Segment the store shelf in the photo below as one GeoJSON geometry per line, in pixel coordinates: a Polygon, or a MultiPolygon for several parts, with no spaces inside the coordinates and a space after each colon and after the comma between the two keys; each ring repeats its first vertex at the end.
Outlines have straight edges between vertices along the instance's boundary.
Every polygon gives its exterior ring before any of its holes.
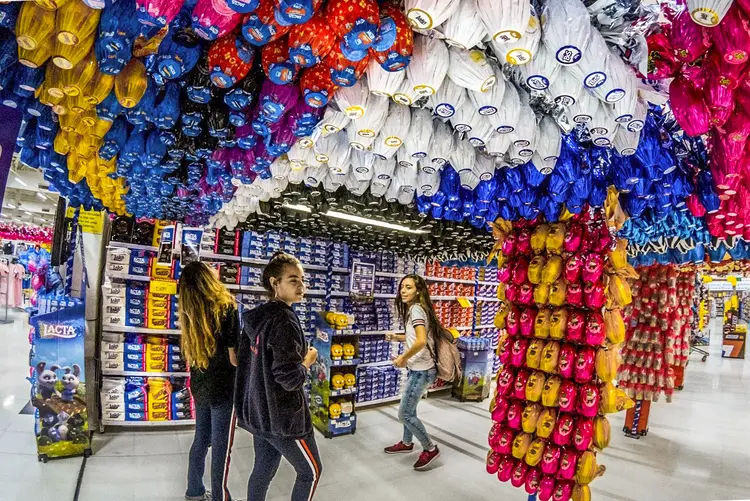
{"type": "Polygon", "coordinates": [[[157,252],[159,247],[122,242],[110,241],[108,245],[109,248],[124,248],[134,250],[143,250],[157,252]]]}
{"type": "Polygon", "coordinates": [[[190,426],[195,425],[195,420],[193,419],[158,421],[126,421],[106,419],[102,419],[101,424],[105,426],[137,427],[159,427],[182,426],[190,426]]]}
{"type": "Polygon", "coordinates": [[[350,295],[350,293],[349,292],[341,291],[332,291],[331,294],[332,297],[349,297],[350,295]]]}
{"type": "Polygon", "coordinates": [[[454,329],[460,331],[471,330],[474,328],[471,326],[459,326],[455,327],[449,327],[449,329],[454,329]]]}
{"type": "Polygon", "coordinates": [[[391,360],[385,360],[387,361],[383,361],[366,363],[359,364],[359,367],[377,367],[393,365],[391,360]]]}
{"type": "Polygon", "coordinates": [[[243,263],[257,265],[264,266],[268,264],[268,260],[260,259],[261,258],[242,257],[241,259],[243,263]]]}
{"type": "Polygon", "coordinates": [[[109,376],[123,376],[146,377],[189,377],[191,373],[187,372],[148,372],[128,371],[112,370],[102,369],[102,375],[109,376]]]}
{"type": "Polygon", "coordinates": [[[355,409],[359,408],[363,408],[380,404],[398,401],[401,399],[401,394],[393,396],[379,399],[368,401],[361,402],[357,403],[355,401],[355,409]]]}
{"type": "Polygon", "coordinates": [[[486,281],[479,281],[477,282],[479,285],[494,286],[498,286],[499,284],[499,282],[486,281]]]}
{"type": "Polygon", "coordinates": [[[493,324],[482,324],[484,325],[479,325],[475,326],[475,329],[481,329],[494,328],[498,328],[493,324]]]}
{"type": "Polygon", "coordinates": [[[471,284],[471,285],[475,284],[475,280],[470,280],[450,278],[438,277],[424,277],[426,281],[441,282],[448,282],[464,284],[471,284]]]}
{"type": "Polygon", "coordinates": [[[400,334],[402,334],[406,331],[402,330],[377,330],[375,331],[362,331],[361,330],[360,335],[364,336],[385,335],[389,333],[400,334]]]}
{"type": "Polygon", "coordinates": [[[330,395],[331,397],[335,397],[349,395],[356,393],[357,389],[358,388],[355,387],[351,388],[346,388],[339,390],[332,390],[330,391],[330,395]]]}
{"type": "Polygon", "coordinates": [[[237,284],[224,284],[227,290],[234,291],[241,291],[242,288],[243,287],[237,284]]]}
{"type": "Polygon", "coordinates": [[[406,273],[401,273],[381,272],[376,272],[375,275],[377,277],[401,278],[408,274],[406,273]]]}
{"type": "Polygon", "coordinates": [[[181,335],[181,331],[178,329],[159,329],[147,328],[124,326],[103,326],[102,329],[103,332],[134,333],[143,334],[166,335],[181,335]]]}
{"type": "Polygon", "coordinates": [[[115,279],[127,280],[147,282],[151,282],[151,277],[147,276],[137,275],[133,275],[121,273],[111,272],[106,272],[105,277],[115,279]]]}
{"type": "Polygon", "coordinates": [[[476,299],[477,301],[492,302],[498,302],[501,300],[495,297],[487,297],[477,296],[476,299]]]}
{"type": "Polygon", "coordinates": [[[359,359],[354,359],[350,360],[335,360],[331,361],[331,366],[334,367],[351,366],[355,366],[360,365],[359,363],[359,359]]]}
{"type": "Polygon", "coordinates": [[[439,300],[450,301],[456,300],[460,297],[463,297],[469,301],[473,302],[475,298],[474,296],[462,296],[458,295],[460,296],[434,296],[430,298],[434,301],[441,301],[439,300]]]}
{"type": "Polygon", "coordinates": [[[201,253],[199,257],[203,260],[227,261],[240,262],[244,259],[240,256],[227,255],[223,254],[205,253],[201,253]]]}
{"type": "Polygon", "coordinates": [[[376,299],[394,299],[398,296],[397,295],[396,293],[390,294],[376,293],[372,296],[376,299]]]}

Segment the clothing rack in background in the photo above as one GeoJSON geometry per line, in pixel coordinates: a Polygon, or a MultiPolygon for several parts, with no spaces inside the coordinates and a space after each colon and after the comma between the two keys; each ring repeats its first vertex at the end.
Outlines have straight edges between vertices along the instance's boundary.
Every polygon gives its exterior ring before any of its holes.
{"type": "MultiPolygon", "coordinates": [[[[0,319],[0,324],[8,324],[14,321],[8,319],[8,304],[10,296],[10,282],[11,284],[10,267],[6,281],[4,317],[1,321],[0,319]]],[[[4,252],[0,252],[0,261],[5,261],[6,265],[10,266],[11,262],[8,255],[4,254],[4,252]]]]}

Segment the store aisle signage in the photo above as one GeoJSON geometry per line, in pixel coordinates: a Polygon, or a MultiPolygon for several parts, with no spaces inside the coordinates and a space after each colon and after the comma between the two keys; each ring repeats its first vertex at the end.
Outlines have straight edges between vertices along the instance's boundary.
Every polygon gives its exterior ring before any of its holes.
{"type": "Polygon", "coordinates": [[[149,287],[149,292],[153,294],[172,295],[177,294],[177,281],[157,280],[151,280],[149,287]]]}
{"type": "MultiPolygon", "coordinates": [[[[79,212],[78,221],[83,233],[94,234],[102,234],[103,230],[103,212],[99,211],[92,211],[81,209],[79,212]]],[[[69,207],[66,212],[66,217],[71,218],[74,216],[75,208],[69,207]]]]}

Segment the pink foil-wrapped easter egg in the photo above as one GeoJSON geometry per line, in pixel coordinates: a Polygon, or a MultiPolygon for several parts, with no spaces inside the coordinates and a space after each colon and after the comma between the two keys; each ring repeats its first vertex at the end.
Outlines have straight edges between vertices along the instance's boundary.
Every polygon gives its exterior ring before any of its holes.
{"type": "Polygon", "coordinates": [[[709,110],[704,102],[702,94],[692,83],[682,76],[678,76],[670,83],[670,104],[678,123],[689,136],[699,136],[708,132],[711,126],[709,110]]]}
{"type": "Polygon", "coordinates": [[[715,30],[711,33],[715,48],[721,55],[725,62],[732,64],[743,64],[747,62],[750,54],[750,34],[748,31],[748,20],[746,16],[736,4],[728,12],[722,21],[719,29],[715,30]]]}

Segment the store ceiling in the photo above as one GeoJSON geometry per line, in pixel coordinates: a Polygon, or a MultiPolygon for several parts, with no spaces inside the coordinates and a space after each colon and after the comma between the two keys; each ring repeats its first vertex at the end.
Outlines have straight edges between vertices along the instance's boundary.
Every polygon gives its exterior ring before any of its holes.
{"type": "Polygon", "coordinates": [[[45,227],[53,227],[58,195],[49,191],[48,184],[43,178],[42,172],[24,165],[14,159],[6,187],[2,209],[0,216],[3,222],[14,222],[18,224],[33,224],[45,227]]]}

